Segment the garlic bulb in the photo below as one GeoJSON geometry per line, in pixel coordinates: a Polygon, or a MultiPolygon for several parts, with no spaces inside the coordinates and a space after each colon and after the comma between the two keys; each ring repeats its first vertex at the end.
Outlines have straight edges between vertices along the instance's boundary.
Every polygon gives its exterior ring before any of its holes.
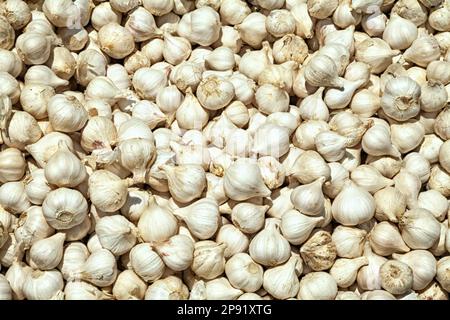
{"type": "Polygon", "coordinates": [[[405,195],[408,208],[414,208],[417,204],[417,198],[421,187],[421,183],[419,177],[403,169],[394,177],[395,186],[399,191],[405,195]]]}
{"type": "Polygon", "coordinates": [[[440,224],[428,210],[420,208],[416,208],[405,212],[401,217],[399,221],[399,226],[401,230],[403,239],[410,248],[415,249],[428,249],[437,241],[440,235],[440,224]]]}
{"type": "Polygon", "coordinates": [[[276,112],[286,112],[289,107],[289,97],[288,93],[284,90],[271,84],[262,84],[256,91],[255,96],[256,104],[261,112],[266,114],[270,114],[276,112]]]}
{"type": "Polygon", "coordinates": [[[440,53],[439,45],[437,41],[434,36],[426,34],[421,34],[411,45],[404,53],[403,57],[404,57],[406,61],[412,62],[419,66],[423,67],[427,67],[428,64],[433,61],[439,59],[440,53]]]}
{"type": "Polygon", "coordinates": [[[242,290],[236,289],[230,285],[229,281],[226,278],[222,277],[206,282],[205,291],[206,299],[211,300],[234,300],[243,293],[242,290]]]}
{"type": "Polygon", "coordinates": [[[145,294],[144,300],[186,300],[189,296],[189,291],[187,287],[181,280],[181,279],[175,276],[169,276],[165,278],[157,280],[149,286],[145,294]]]}
{"type": "Polygon", "coordinates": [[[58,149],[48,160],[44,170],[46,181],[59,187],[75,187],[82,183],[87,177],[87,173],[84,165],[80,161],[69,149],[63,142],[59,142],[58,149]]]}
{"type": "Polygon", "coordinates": [[[220,25],[220,18],[218,13],[208,6],[205,6],[185,14],[180,21],[177,28],[177,32],[180,36],[185,38],[192,42],[203,46],[207,46],[213,43],[219,39],[220,25]]]}
{"type": "Polygon", "coordinates": [[[64,233],[58,233],[48,238],[39,240],[34,243],[31,247],[29,254],[30,265],[34,268],[42,270],[51,270],[55,268],[60,262],[63,256],[63,244],[66,237],[64,233]]]}
{"type": "Polygon", "coordinates": [[[299,106],[299,111],[302,119],[307,120],[320,120],[327,121],[329,117],[329,111],[327,106],[323,100],[322,95],[325,88],[321,87],[313,94],[308,96],[302,100],[299,106]]]}
{"type": "Polygon", "coordinates": [[[448,291],[450,284],[448,274],[450,260],[448,257],[444,257],[437,261],[437,267],[436,280],[437,280],[444,290],[448,291]]]}
{"type": "Polygon", "coordinates": [[[429,179],[430,175],[430,164],[428,160],[422,155],[419,153],[415,152],[411,152],[403,159],[404,163],[404,169],[418,176],[423,184],[425,182],[429,179]]]}
{"type": "Polygon", "coordinates": [[[67,245],[65,249],[60,263],[58,266],[58,268],[61,272],[65,280],[71,280],[87,259],[90,254],[88,249],[83,243],[79,242],[73,242],[67,245]]]}
{"type": "Polygon", "coordinates": [[[23,292],[25,296],[28,300],[48,300],[53,299],[59,300],[63,298],[63,292],[64,284],[62,276],[60,272],[56,270],[44,271],[38,270],[34,270],[26,275],[23,285],[23,292]]]}
{"type": "MultiPolygon", "coordinates": [[[[47,224],[45,217],[44,217],[42,208],[37,206],[32,206],[21,215],[17,223],[17,227],[14,231],[15,238],[25,249],[29,249],[34,242],[47,238],[54,234],[55,230],[47,224]]],[[[2,223],[5,228],[7,227],[7,223],[2,223]]]]}
{"type": "Polygon", "coordinates": [[[394,184],[392,180],[385,177],[381,175],[377,169],[371,166],[367,165],[361,165],[351,172],[351,179],[359,186],[372,193],[374,193],[381,189],[394,184]]]}
{"type": "Polygon", "coordinates": [[[394,253],[402,253],[410,251],[410,249],[405,243],[397,227],[394,225],[386,221],[384,221],[375,225],[371,231],[369,235],[369,239],[370,245],[374,252],[382,256],[388,256],[394,253]]]}
{"type": "Polygon", "coordinates": [[[320,271],[329,269],[333,264],[336,258],[337,254],[336,247],[332,240],[331,236],[328,232],[320,230],[315,233],[301,246],[300,251],[301,256],[306,264],[314,271],[320,271]]]}
{"type": "Polygon", "coordinates": [[[213,279],[217,277],[224,272],[225,264],[224,252],[226,247],[226,244],[219,244],[213,241],[207,240],[205,241],[200,241],[195,243],[194,248],[194,256],[193,261],[191,267],[193,272],[200,277],[209,280],[213,279]]]}
{"type": "Polygon", "coordinates": [[[182,271],[188,268],[191,264],[193,260],[194,243],[188,236],[181,234],[173,236],[166,241],[155,245],[155,250],[160,256],[166,266],[175,271],[182,271]]]}
{"type": "Polygon", "coordinates": [[[393,145],[402,153],[405,153],[410,151],[417,147],[422,141],[424,137],[425,133],[424,127],[420,122],[416,121],[410,121],[399,124],[391,124],[391,137],[393,145]]]}
{"type": "Polygon", "coordinates": [[[113,287],[112,292],[115,298],[119,300],[142,300],[146,292],[147,286],[144,281],[140,278],[131,270],[125,270],[119,274],[113,287]]]}
{"type": "Polygon", "coordinates": [[[338,72],[336,64],[331,58],[325,55],[319,53],[314,56],[311,59],[305,67],[305,78],[307,82],[311,85],[316,86],[323,86],[337,88],[343,88],[344,86],[343,80],[338,76],[338,72]]]}
{"type": "Polygon", "coordinates": [[[398,50],[392,50],[387,42],[379,38],[369,38],[355,45],[355,56],[356,60],[362,62],[366,63],[371,66],[371,71],[377,74],[383,72],[392,62],[392,57],[398,54],[398,50]]]}
{"type": "Polygon", "coordinates": [[[105,249],[100,249],[91,253],[91,254],[82,266],[77,274],[74,275],[75,279],[80,279],[91,283],[97,286],[101,287],[105,287],[113,284],[117,277],[117,264],[113,254],[105,249]]]}
{"type": "Polygon", "coordinates": [[[20,150],[13,148],[8,148],[0,152],[0,182],[4,183],[10,181],[16,181],[21,179],[25,172],[25,166],[26,164],[23,156],[20,150]]]}
{"type": "Polygon", "coordinates": [[[259,167],[249,159],[240,158],[233,163],[225,172],[224,177],[224,187],[226,195],[233,200],[240,201],[246,200],[253,197],[262,196],[267,196],[270,194],[270,190],[264,184],[259,167]]]}
{"type": "Polygon", "coordinates": [[[375,203],[374,199],[370,193],[352,182],[348,182],[334,200],[332,206],[332,213],[335,220],[346,226],[353,226],[370,220],[373,216],[375,212],[375,203]],[[354,203],[358,201],[358,204],[354,203]]]}
{"type": "Polygon", "coordinates": [[[322,155],[324,159],[330,162],[337,161],[341,160],[345,154],[345,149],[347,145],[347,138],[344,137],[332,131],[322,131],[314,138],[317,151],[322,155]]]}
{"type": "Polygon", "coordinates": [[[58,230],[62,230],[69,229],[82,223],[87,215],[88,209],[88,205],[86,200],[80,192],[76,190],[66,188],[59,188],[48,193],[42,204],[43,213],[48,224],[52,227],[58,230]]]}
{"type": "Polygon", "coordinates": [[[398,222],[398,218],[405,212],[406,208],[406,198],[398,189],[388,186],[374,193],[374,198],[376,205],[375,217],[380,221],[388,220],[388,221],[396,223],[398,222]]]}
{"type": "Polygon", "coordinates": [[[95,231],[102,247],[109,250],[115,255],[119,256],[129,251],[136,243],[137,229],[134,225],[125,218],[118,215],[106,216],[101,218],[96,222],[95,231]]]}
{"type": "Polygon", "coordinates": [[[253,261],[253,260],[248,254],[244,253],[237,253],[228,260],[225,265],[225,273],[228,279],[233,286],[246,292],[254,292],[258,290],[262,286],[263,282],[263,268],[259,265],[253,261]]]}
{"type": "Polygon", "coordinates": [[[412,288],[415,290],[421,290],[425,288],[433,279],[436,274],[436,260],[433,255],[429,252],[425,250],[414,250],[405,254],[393,254],[393,258],[406,264],[412,269],[413,273],[413,284],[412,288]]]}
{"type": "Polygon", "coordinates": [[[351,286],[355,282],[357,275],[359,269],[363,266],[368,265],[368,261],[367,257],[361,256],[363,257],[353,258],[354,259],[341,258],[337,259],[333,265],[330,270],[330,274],[336,281],[337,285],[341,288],[347,288],[351,286]]]}
{"type": "Polygon", "coordinates": [[[322,186],[326,178],[322,177],[311,183],[303,185],[295,188],[291,195],[291,201],[296,209],[303,213],[307,215],[314,216],[320,215],[324,208],[324,197],[322,191],[322,186]]]}
{"type": "Polygon", "coordinates": [[[292,256],[285,264],[275,267],[269,269],[264,272],[264,277],[263,288],[270,294],[275,298],[280,299],[285,299],[293,297],[298,293],[300,285],[296,271],[296,265],[298,262],[298,258],[292,256]]]}
{"type": "Polygon", "coordinates": [[[143,279],[147,282],[152,282],[162,277],[165,267],[163,262],[157,253],[153,250],[149,244],[145,243],[142,243],[137,245],[132,248],[129,254],[131,266],[134,272],[143,279]]]}
{"type": "Polygon", "coordinates": [[[239,228],[242,232],[251,234],[256,232],[263,228],[264,224],[265,213],[269,206],[261,206],[253,204],[249,202],[242,202],[233,207],[231,215],[231,218],[234,225],[239,228]]]}
{"type": "Polygon", "coordinates": [[[168,240],[172,236],[176,234],[178,230],[178,225],[177,220],[170,209],[165,206],[161,206],[157,204],[155,199],[153,197],[145,211],[143,211],[139,219],[137,226],[138,227],[140,236],[147,242],[159,242],[168,240]]]}
{"type": "Polygon", "coordinates": [[[217,110],[222,108],[229,104],[234,96],[234,88],[231,82],[223,78],[216,76],[210,76],[203,79],[198,85],[196,93],[199,101],[203,107],[209,110],[217,110]]]}
{"type": "Polygon", "coordinates": [[[390,155],[396,157],[400,155],[400,153],[395,146],[394,147],[391,141],[390,130],[385,126],[376,124],[367,130],[362,139],[362,147],[364,151],[368,154],[373,156],[377,156],[390,155]]]}
{"type": "Polygon", "coordinates": [[[310,217],[299,212],[295,210],[289,210],[281,216],[280,228],[283,235],[290,243],[295,245],[299,245],[305,242],[309,237],[314,228],[324,221],[324,217],[310,217]]]}
{"type": "Polygon", "coordinates": [[[51,98],[48,102],[47,110],[49,119],[53,129],[64,132],[72,132],[80,130],[85,124],[88,118],[87,112],[80,102],[75,97],[58,94],[51,98]]]}
{"type": "Polygon", "coordinates": [[[98,170],[93,172],[88,179],[90,198],[93,204],[99,209],[106,212],[113,212],[121,208],[124,204],[127,198],[127,192],[128,184],[125,180],[121,180],[118,176],[106,170],[98,170]],[[114,195],[111,198],[110,195],[114,195]]]}
{"type": "Polygon", "coordinates": [[[450,160],[448,159],[450,155],[450,143],[447,141],[440,146],[439,153],[439,162],[442,167],[448,172],[450,172],[450,160]]]}
{"type": "Polygon", "coordinates": [[[419,97],[421,92],[420,87],[416,82],[408,77],[398,77],[387,82],[381,101],[381,106],[386,115],[398,121],[405,121],[417,115],[420,109],[419,97]]]}
{"type": "Polygon", "coordinates": [[[5,274],[6,281],[8,280],[11,290],[11,294],[13,299],[19,300],[23,300],[25,297],[23,291],[23,285],[28,272],[32,272],[32,268],[22,262],[14,262],[5,274]]]}
{"type": "Polygon", "coordinates": [[[383,257],[373,253],[368,241],[364,246],[364,257],[367,257],[368,265],[361,267],[358,272],[357,279],[357,284],[364,290],[377,290],[381,288],[381,282],[379,268],[388,260],[383,257]]]}
{"type": "Polygon", "coordinates": [[[168,180],[169,190],[174,199],[183,203],[189,202],[199,197],[206,185],[206,178],[204,170],[200,165],[188,165],[174,166],[164,165],[162,168],[166,174],[168,180]]]}
{"type": "Polygon", "coordinates": [[[329,273],[323,272],[310,272],[301,278],[299,286],[298,299],[303,300],[333,300],[336,296],[338,292],[337,284],[333,277],[329,273]]]}
{"type": "Polygon", "coordinates": [[[224,257],[228,258],[238,253],[247,251],[249,245],[249,241],[248,237],[232,224],[226,224],[221,227],[217,233],[216,238],[216,242],[226,245],[224,253],[224,257]]]}
{"type": "Polygon", "coordinates": [[[363,135],[367,129],[371,127],[372,123],[371,121],[362,121],[357,115],[350,112],[339,112],[332,117],[329,123],[331,129],[337,132],[341,135],[347,138],[346,145],[349,146],[354,146],[360,142],[363,135]]]}
{"type": "Polygon", "coordinates": [[[38,122],[29,114],[25,112],[18,111],[13,113],[11,118],[10,118],[6,128],[3,131],[2,137],[5,144],[11,147],[14,147],[23,150],[28,146],[36,142],[40,139],[42,135],[42,131],[39,127],[38,122]]]}
{"type": "Polygon", "coordinates": [[[361,229],[342,226],[337,226],[332,234],[332,240],[336,247],[338,256],[344,258],[356,258],[362,255],[367,234],[367,232],[361,229]]]}
{"type": "Polygon", "coordinates": [[[256,235],[250,242],[249,251],[250,256],[257,262],[265,266],[275,266],[285,262],[289,258],[290,250],[289,242],[278,232],[277,219],[271,218],[266,220],[266,224],[264,229],[258,233],[256,235]]]}
{"type": "Polygon", "coordinates": [[[390,18],[383,33],[383,39],[394,49],[398,49],[402,50],[408,48],[418,36],[418,32],[417,28],[414,23],[408,20],[403,18],[397,14],[393,13],[395,14],[391,14],[390,18]],[[401,32],[398,31],[401,30],[401,32]]]}
{"type": "Polygon", "coordinates": [[[294,163],[293,167],[293,172],[292,176],[298,180],[301,183],[305,184],[310,183],[321,177],[329,178],[331,173],[330,168],[321,156],[315,151],[309,150],[304,152],[298,157],[294,163]]]}
{"type": "Polygon", "coordinates": [[[384,289],[393,294],[402,294],[406,292],[412,288],[413,282],[413,272],[411,268],[406,264],[399,261],[391,260],[386,262],[382,265],[380,269],[380,273],[381,285],[384,289]]]}
{"type": "Polygon", "coordinates": [[[185,221],[189,229],[194,236],[202,240],[210,238],[216,232],[218,228],[219,218],[219,210],[217,202],[214,200],[209,198],[205,198],[195,202],[190,205],[174,210],[174,214],[178,217],[185,221]]]}

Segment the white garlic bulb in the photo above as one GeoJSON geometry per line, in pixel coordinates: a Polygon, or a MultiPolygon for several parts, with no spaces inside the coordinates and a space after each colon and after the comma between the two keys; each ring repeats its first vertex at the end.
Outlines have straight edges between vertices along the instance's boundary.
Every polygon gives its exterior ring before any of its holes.
{"type": "Polygon", "coordinates": [[[185,221],[189,229],[193,235],[202,240],[208,239],[216,232],[218,228],[219,218],[219,208],[217,202],[213,199],[207,198],[198,200],[190,205],[174,210],[174,214],[178,217],[185,221]]]}
{"type": "Polygon", "coordinates": [[[226,224],[221,227],[217,233],[216,238],[216,242],[225,244],[226,246],[224,253],[224,257],[228,258],[238,253],[247,251],[249,244],[249,239],[245,234],[232,224],[226,224]]]}
{"type": "Polygon", "coordinates": [[[170,208],[166,206],[161,206],[157,204],[156,200],[152,197],[151,201],[145,211],[143,211],[138,222],[137,227],[138,227],[140,236],[147,242],[159,242],[168,240],[172,236],[176,234],[178,230],[178,223],[170,208]]]}
{"type": "Polygon", "coordinates": [[[175,276],[169,276],[165,278],[157,280],[149,286],[145,294],[144,300],[186,300],[189,296],[189,291],[187,286],[183,283],[181,279],[175,276]]]}
{"type": "Polygon", "coordinates": [[[428,210],[420,208],[415,208],[407,211],[402,215],[399,221],[399,226],[401,230],[403,239],[410,248],[415,249],[428,249],[437,241],[440,235],[440,224],[428,210]]]}
{"type": "Polygon", "coordinates": [[[277,219],[271,218],[266,220],[265,228],[254,237],[250,243],[249,250],[250,256],[257,262],[265,266],[275,266],[285,262],[289,258],[290,250],[289,242],[278,232],[277,219]]]}
{"type": "Polygon", "coordinates": [[[66,237],[64,233],[58,233],[54,235],[47,238],[36,241],[31,247],[29,253],[30,266],[37,269],[44,270],[51,270],[55,268],[60,262],[63,256],[63,245],[66,237]]]}
{"type": "Polygon", "coordinates": [[[374,199],[370,193],[353,183],[349,181],[344,186],[340,193],[335,198],[332,205],[332,212],[335,220],[346,226],[353,226],[370,220],[373,216],[375,212],[375,203],[374,199]],[[358,204],[354,203],[358,201],[358,204]]]}
{"type": "Polygon", "coordinates": [[[97,170],[92,173],[88,179],[90,199],[95,206],[99,209],[106,212],[113,212],[121,208],[124,204],[127,198],[127,191],[128,185],[127,181],[121,179],[116,175],[106,170],[97,170]]]}
{"type": "Polygon", "coordinates": [[[137,234],[137,228],[123,216],[117,215],[112,216],[106,216],[101,218],[96,222],[95,231],[102,247],[109,250],[115,255],[119,256],[129,251],[133,247],[136,242],[137,234]]]}
{"type": "Polygon", "coordinates": [[[206,178],[204,169],[198,165],[187,165],[175,166],[164,165],[162,168],[167,176],[169,189],[174,199],[183,203],[189,202],[199,197],[206,186],[206,178]]]}
{"type": "Polygon", "coordinates": [[[339,287],[343,288],[347,288],[351,286],[355,282],[357,275],[359,269],[364,266],[368,264],[368,259],[364,256],[360,257],[354,258],[353,259],[341,258],[337,259],[333,265],[330,270],[330,274],[336,281],[339,287]]]}
{"type": "Polygon", "coordinates": [[[393,254],[393,258],[406,264],[412,269],[413,273],[413,290],[421,290],[425,288],[433,279],[436,274],[436,260],[434,256],[429,252],[425,250],[414,250],[404,254],[393,254]]]}
{"type": "Polygon", "coordinates": [[[329,273],[323,272],[311,272],[302,277],[299,286],[298,299],[303,300],[333,300],[336,296],[338,292],[337,284],[333,277],[329,273]]]}
{"type": "Polygon", "coordinates": [[[285,299],[294,297],[298,293],[300,285],[296,271],[296,265],[298,262],[298,257],[291,257],[286,263],[280,266],[274,267],[269,269],[264,272],[264,277],[263,288],[270,294],[275,298],[280,299],[285,299]]]}
{"type": "Polygon", "coordinates": [[[224,179],[224,187],[226,195],[230,198],[237,201],[241,201],[249,199],[253,197],[262,196],[267,196],[270,194],[270,190],[265,185],[259,168],[256,163],[249,159],[239,158],[229,168],[225,170],[224,179]]]}
{"type": "Polygon", "coordinates": [[[203,241],[195,242],[194,248],[193,261],[191,267],[192,271],[197,275],[202,278],[209,280],[213,279],[217,277],[224,272],[225,265],[225,261],[224,252],[226,248],[226,244],[221,244],[208,240],[203,241]]]}
{"type": "Polygon", "coordinates": [[[408,48],[418,36],[418,32],[417,28],[414,23],[409,20],[403,18],[397,14],[393,13],[390,18],[383,33],[383,39],[390,45],[392,49],[398,49],[402,50],[408,48]],[[398,31],[401,30],[401,32],[398,31]]]}
{"type": "Polygon", "coordinates": [[[46,181],[59,187],[76,187],[87,179],[87,173],[84,165],[80,161],[69,149],[63,142],[59,142],[58,149],[48,160],[44,170],[46,181]]]}
{"type": "Polygon", "coordinates": [[[350,259],[359,257],[362,255],[367,234],[368,233],[364,230],[352,227],[338,226],[333,230],[332,236],[332,240],[334,244],[335,243],[337,251],[337,255],[342,258],[348,258],[350,259]]]}
{"type": "Polygon", "coordinates": [[[415,81],[408,77],[400,77],[392,79],[387,82],[384,91],[381,101],[381,106],[386,115],[398,121],[405,121],[417,115],[420,110],[420,104],[419,97],[421,92],[420,87],[415,81]]]}
{"type": "Polygon", "coordinates": [[[188,268],[192,264],[193,258],[194,246],[194,242],[187,235],[179,234],[171,237],[166,241],[155,245],[155,250],[160,256],[166,266],[175,271],[182,271],[188,268]]]}
{"type": "Polygon", "coordinates": [[[88,205],[86,200],[80,192],[76,190],[65,188],[59,188],[52,191],[47,194],[42,205],[43,214],[48,224],[52,227],[58,230],[62,230],[69,229],[82,223],[87,215],[88,209],[88,205]]]}
{"type": "Polygon", "coordinates": [[[253,261],[253,260],[248,254],[244,253],[237,253],[228,260],[225,265],[225,273],[228,279],[233,286],[246,292],[254,292],[261,288],[263,281],[263,268],[259,265],[253,261]]]}
{"type": "Polygon", "coordinates": [[[412,288],[413,280],[413,272],[411,268],[406,264],[402,262],[394,260],[389,260],[382,265],[380,269],[380,273],[381,285],[384,289],[393,294],[402,294],[406,292],[412,288]]]}
{"type": "Polygon", "coordinates": [[[323,230],[319,230],[312,235],[300,248],[300,253],[303,260],[312,270],[316,271],[320,271],[329,269],[333,264],[336,258],[337,254],[336,246],[332,241],[331,234],[323,230]]]}
{"type": "Polygon", "coordinates": [[[159,279],[163,274],[165,269],[165,265],[159,256],[152,248],[149,244],[145,243],[141,243],[132,248],[129,255],[131,266],[135,273],[147,282],[151,282],[159,279]]]}
{"type": "Polygon", "coordinates": [[[375,224],[369,235],[369,239],[370,245],[374,252],[382,256],[388,256],[394,253],[402,253],[410,251],[410,248],[406,244],[403,239],[398,229],[395,225],[385,221],[375,224]]]}
{"type": "Polygon", "coordinates": [[[105,287],[113,284],[117,277],[118,270],[117,269],[117,264],[114,255],[109,251],[105,249],[100,249],[91,253],[91,254],[85,262],[80,269],[77,274],[74,275],[75,279],[82,280],[89,282],[97,286],[101,287],[105,287]]]}
{"type": "Polygon", "coordinates": [[[35,270],[27,274],[23,284],[23,292],[25,296],[28,300],[42,300],[57,299],[59,300],[63,298],[63,292],[64,284],[62,276],[60,272],[56,270],[45,271],[35,270]]]}

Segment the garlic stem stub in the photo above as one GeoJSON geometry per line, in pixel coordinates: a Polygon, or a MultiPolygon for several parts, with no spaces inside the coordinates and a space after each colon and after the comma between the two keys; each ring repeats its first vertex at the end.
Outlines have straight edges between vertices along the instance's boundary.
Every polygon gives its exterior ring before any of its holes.
{"type": "Polygon", "coordinates": [[[448,300],[450,291],[450,0],[33,0],[2,0],[0,10],[0,300],[448,300]]]}

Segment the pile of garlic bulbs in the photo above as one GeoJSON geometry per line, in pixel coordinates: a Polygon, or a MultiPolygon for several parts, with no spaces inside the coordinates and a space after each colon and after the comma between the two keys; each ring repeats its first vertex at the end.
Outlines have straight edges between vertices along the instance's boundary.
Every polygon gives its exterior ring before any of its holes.
{"type": "Polygon", "coordinates": [[[450,288],[450,0],[13,0],[1,1],[0,5],[0,299],[238,299],[243,300],[298,299],[361,300],[384,299],[447,299],[450,288]]]}

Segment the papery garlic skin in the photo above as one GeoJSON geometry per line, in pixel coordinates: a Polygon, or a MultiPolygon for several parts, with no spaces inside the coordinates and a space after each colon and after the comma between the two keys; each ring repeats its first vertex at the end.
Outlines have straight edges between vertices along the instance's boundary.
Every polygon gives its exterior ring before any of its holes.
{"type": "Polygon", "coordinates": [[[336,297],[338,290],[336,282],[328,273],[324,272],[312,272],[302,277],[300,283],[300,287],[298,297],[301,300],[332,300],[336,297]]]}

